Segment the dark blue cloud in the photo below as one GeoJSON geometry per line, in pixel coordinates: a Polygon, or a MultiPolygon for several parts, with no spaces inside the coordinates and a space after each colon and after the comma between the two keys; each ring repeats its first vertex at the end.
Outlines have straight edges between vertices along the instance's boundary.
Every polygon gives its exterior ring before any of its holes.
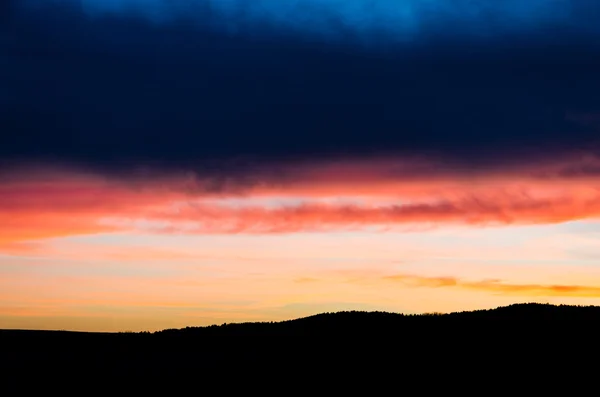
{"type": "Polygon", "coordinates": [[[23,4],[29,8],[52,1],[58,3],[76,5],[89,17],[115,16],[137,16],[155,24],[169,24],[185,19],[199,26],[209,26],[217,30],[242,33],[259,30],[267,25],[276,28],[279,32],[286,31],[331,42],[349,35],[361,43],[373,45],[377,41],[384,39],[394,42],[418,41],[434,32],[448,36],[457,34],[488,38],[513,33],[523,33],[557,28],[600,32],[589,11],[597,8],[591,0],[516,0],[490,1],[456,0],[289,0],[285,1],[275,0],[23,0],[23,4]]]}
{"type": "Polygon", "coordinates": [[[571,116],[599,114],[600,37],[594,21],[600,7],[596,1],[504,1],[502,5],[467,7],[481,2],[454,1],[404,2],[406,9],[392,7],[400,2],[379,2],[366,16],[363,11],[374,2],[360,1],[308,0],[292,2],[230,0],[211,3],[182,1],[121,1],[129,7],[117,8],[114,1],[76,3],[72,0],[41,2],[7,2],[0,23],[0,157],[8,162],[22,160],[74,161],[94,166],[113,167],[156,163],[166,166],[192,167],[206,162],[244,156],[260,158],[313,158],[344,154],[416,153],[474,162],[510,160],[517,153],[539,153],[596,148],[599,126],[571,116]]]}

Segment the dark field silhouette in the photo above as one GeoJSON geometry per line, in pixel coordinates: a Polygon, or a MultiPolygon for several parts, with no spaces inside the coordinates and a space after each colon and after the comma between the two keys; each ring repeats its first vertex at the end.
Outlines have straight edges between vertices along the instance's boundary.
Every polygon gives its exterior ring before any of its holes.
{"type": "MultiPolygon", "coordinates": [[[[94,333],[59,331],[1,330],[0,335],[3,373],[52,374],[84,374],[111,382],[118,376],[125,376],[130,380],[136,375],[147,379],[179,379],[186,384],[201,376],[206,380],[213,376],[244,374],[262,374],[287,372],[289,376],[310,377],[352,371],[374,375],[393,372],[413,376],[446,376],[467,371],[477,371],[482,376],[491,376],[497,371],[510,369],[515,371],[507,381],[512,382],[526,371],[547,371],[551,369],[574,370],[595,368],[583,363],[597,355],[600,339],[600,307],[535,304],[518,304],[489,310],[443,314],[408,315],[380,312],[348,312],[326,313],[284,322],[228,324],[140,333],[94,333]]],[[[346,383],[342,387],[351,389],[351,385],[346,383]]]]}

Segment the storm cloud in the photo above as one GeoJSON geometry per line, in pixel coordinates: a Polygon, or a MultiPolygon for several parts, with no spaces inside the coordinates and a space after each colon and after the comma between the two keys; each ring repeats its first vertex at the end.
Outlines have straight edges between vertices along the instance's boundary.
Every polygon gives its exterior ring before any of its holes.
{"type": "Polygon", "coordinates": [[[391,2],[315,0],[278,1],[117,1],[31,1],[5,2],[0,31],[0,154],[5,168],[30,161],[75,164],[105,171],[119,171],[147,165],[162,169],[195,169],[234,164],[234,159],[249,158],[259,161],[309,161],[334,157],[419,156],[477,167],[581,151],[596,151],[599,136],[600,30],[593,23],[600,9],[596,1],[506,1],[496,4],[457,0],[391,2]]]}

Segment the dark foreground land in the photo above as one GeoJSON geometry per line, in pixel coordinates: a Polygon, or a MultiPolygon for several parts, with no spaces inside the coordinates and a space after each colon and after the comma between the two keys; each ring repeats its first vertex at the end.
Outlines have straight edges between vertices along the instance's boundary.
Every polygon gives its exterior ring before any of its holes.
{"type": "Polygon", "coordinates": [[[231,387],[235,386],[239,376],[250,375],[269,384],[283,373],[296,379],[313,379],[320,376],[332,381],[343,375],[345,389],[351,388],[349,381],[367,375],[379,377],[393,376],[405,382],[427,382],[421,387],[440,387],[435,379],[445,376],[461,376],[496,377],[495,382],[503,382],[499,371],[510,371],[510,382],[516,382],[516,376],[534,377],[543,376],[546,383],[537,384],[538,391],[545,390],[560,379],[549,374],[559,371],[563,378],[569,373],[578,373],[586,381],[600,378],[600,307],[560,306],[536,304],[520,304],[489,310],[436,315],[406,315],[378,312],[350,312],[326,313],[300,319],[276,323],[246,323],[163,331],[152,333],[91,333],[56,331],[28,331],[0,330],[1,376],[26,376],[30,379],[46,375],[73,377],[79,374],[104,380],[104,384],[141,376],[146,382],[178,378],[177,384],[218,383],[226,377],[231,387]]]}

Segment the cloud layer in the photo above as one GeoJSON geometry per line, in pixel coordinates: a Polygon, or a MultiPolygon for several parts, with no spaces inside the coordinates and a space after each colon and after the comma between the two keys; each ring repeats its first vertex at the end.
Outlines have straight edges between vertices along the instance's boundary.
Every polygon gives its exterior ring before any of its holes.
{"type": "Polygon", "coordinates": [[[518,168],[484,169],[468,172],[460,168],[443,167],[440,163],[395,159],[379,160],[352,159],[309,164],[304,163],[249,167],[245,174],[236,169],[230,174],[195,174],[137,173],[114,178],[78,171],[25,168],[4,174],[0,186],[0,219],[4,225],[0,237],[6,248],[19,242],[70,235],[118,231],[133,231],[155,233],[225,234],[234,233],[280,233],[352,230],[409,230],[415,227],[436,227],[447,225],[493,226],[535,224],[549,224],[600,217],[600,161],[594,156],[583,156],[545,163],[520,163],[518,168]]]}
{"type": "Polygon", "coordinates": [[[595,298],[600,297],[600,287],[595,286],[577,285],[553,285],[531,284],[521,284],[507,283],[500,280],[490,280],[470,281],[452,277],[429,277],[406,275],[385,276],[385,280],[396,282],[405,286],[412,287],[441,288],[457,288],[498,294],[534,297],[546,296],[567,297],[580,297],[595,298]]]}
{"type": "MultiPolygon", "coordinates": [[[[219,168],[239,159],[319,161],[333,156],[423,155],[479,167],[486,162],[502,163],[520,157],[561,155],[572,150],[598,148],[597,93],[600,88],[598,51],[600,40],[591,24],[600,6],[594,1],[510,1],[467,8],[464,1],[399,2],[333,1],[259,2],[214,2],[213,8],[223,10],[217,20],[234,24],[246,18],[256,22],[260,37],[247,32],[231,35],[180,20],[149,18],[159,6],[188,7],[186,2],[99,2],[77,9],[67,2],[37,2],[41,8],[9,2],[0,33],[2,67],[0,101],[0,166],[12,167],[15,162],[44,161],[119,173],[137,166],[156,166],[168,170],[219,168]],[[308,39],[302,34],[283,34],[283,28],[266,28],[265,20],[286,22],[301,30],[315,28],[324,38],[333,27],[301,20],[302,12],[288,12],[292,6],[307,10],[317,7],[319,11],[305,14],[326,19],[343,31],[353,32],[344,43],[308,39]],[[362,31],[382,28],[388,32],[376,37],[379,44],[387,37],[406,37],[400,30],[414,26],[414,41],[388,46],[386,51],[374,54],[369,44],[359,45],[362,31]],[[100,13],[104,8],[118,10],[117,3],[131,11],[100,13]],[[470,31],[448,40],[461,27],[470,31]],[[362,8],[377,3],[366,13],[362,8]],[[501,33],[510,27],[512,34],[501,33]]],[[[185,14],[201,20],[206,13],[193,11],[185,14]]]]}
{"type": "MultiPolygon", "coordinates": [[[[185,19],[206,27],[247,34],[267,26],[280,31],[288,31],[300,35],[310,35],[324,40],[349,39],[375,45],[375,39],[402,42],[418,40],[431,35],[463,35],[488,38],[509,33],[526,32],[561,27],[576,30],[597,29],[585,13],[597,9],[592,1],[582,0],[532,0],[525,2],[514,0],[499,2],[475,2],[467,0],[406,0],[401,2],[386,0],[374,2],[367,0],[342,1],[338,0],[294,0],[283,2],[275,0],[202,0],[198,1],[182,0],[58,0],[64,3],[78,4],[86,14],[96,17],[110,15],[136,15],[158,24],[169,24],[185,19]]],[[[32,4],[36,4],[35,0],[27,0],[32,4]]]]}

